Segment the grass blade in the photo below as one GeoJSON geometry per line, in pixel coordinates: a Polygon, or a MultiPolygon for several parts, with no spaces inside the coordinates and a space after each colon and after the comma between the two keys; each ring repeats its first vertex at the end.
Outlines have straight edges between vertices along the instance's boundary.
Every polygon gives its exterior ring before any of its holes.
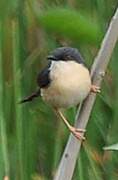
{"type": "Polygon", "coordinates": [[[12,32],[13,50],[13,65],[14,85],[15,103],[16,122],[16,133],[17,139],[18,161],[18,166],[20,179],[24,180],[25,174],[24,176],[24,171],[23,154],[23,117],[22,106],[18,105],[18,101],[20,97],[21,99],[21,91],[20,76],[21,78],[20,69],[20,63],[19,40],[19,25],[17,19],[15,19],[12,23],[12,32]]]}
{"type": "MultiPolygon", "coordinates": [[[[9,175],[9,163],[8,154],[7,139],[6,125],[6,121],[4,111],[4,84],[3,69],[2,53],[2,40],[4,39],[2,39],[4,32],[3,32],[4,22],[2,22],[4,21],[0,22],[0,98],[1,96],[0,105],[0,128],[1,144],[1,148],[3,159],[4,168],[4,172],[3,172],[6,178],[8,179],[9,175]]],[[[2,172],[1,173],[3,176],[2,172]]]]}

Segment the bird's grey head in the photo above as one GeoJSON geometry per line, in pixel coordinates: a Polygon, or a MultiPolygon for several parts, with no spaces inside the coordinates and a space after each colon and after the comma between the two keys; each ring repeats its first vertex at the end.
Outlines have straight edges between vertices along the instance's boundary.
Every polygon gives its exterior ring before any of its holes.
{"type": "Polygon", "coordinates": [[[84,62],[82,57],[78,50],[79,49],[68,47],[62,47],[58,48],[51,52],[49,56],[46,58],[53,61],[61,61],[59,60],[64,61],[75,61],[81,64],[85,63],[84,62]]]}

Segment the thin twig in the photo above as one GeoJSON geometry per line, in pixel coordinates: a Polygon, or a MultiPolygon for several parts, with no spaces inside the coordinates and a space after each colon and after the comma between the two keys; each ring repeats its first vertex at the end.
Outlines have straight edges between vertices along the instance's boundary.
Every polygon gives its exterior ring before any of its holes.
{"type": "MultiPolygon", "coordinates": [[[[109,62],[114,48],[118,38],[118,9],[117,9],[115,14],[112,19],[108,29],[103,40],[101,47],[98,53],[98,56],[96,57],[91,70],[91,75],[93,83],[94,84],[98,86],[100,86],[102,80],[109,62]]],[[[76,163],[76,161],[79,155],[81,144],[73,135],[70,135],[69,139],[68,141],[64,152],[58,169],[56,174],[54,180],[71,180],[73,175],[74,170],[76,163]]],[[[76,121],[76,126],[79,128],[86,128],[92,108],[94,104],[96,96],[96,94],[92,93],[91,93],[84,102],[80,111],[79,116],[77,114],[76,121]]]]}

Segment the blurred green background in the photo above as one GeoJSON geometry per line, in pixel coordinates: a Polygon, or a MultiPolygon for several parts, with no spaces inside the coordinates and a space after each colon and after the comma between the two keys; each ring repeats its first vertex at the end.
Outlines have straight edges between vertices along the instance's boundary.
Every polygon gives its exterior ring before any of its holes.
{"type": "MultiPolygon", "coordinates": [[[[37,88],[36,79],[38,73],[47,63],[46,57],[50,50],[60,46],[70,46],[78,48],[83,56],[89,69],[100,47],[100,44],[118,4],[116,0],[89,0],[85,1],[81,0],[8,0],[1,0],[0,3],[0,180],[7,176],[12,180],[52,180],[54,175],[69,135],[68,131],[64,125],[55,115],[52,109],[39,98],[30,103],[22,105],[18,104],[19,100],[33,92],[37,88]]],[[[77,161],[77,165],[73,176],[73,180],[118,180],[118,151],[103,151],[103,147],[118,142],[118,44],[114,51],[113,56],[102,85],[102,92],[98,96],[87,127],[86,142],[81,150],[80,158],[77,161]]],[[[65,114],[71,123],[73,123],[76,111],[76,107],[65,111],[65,114]]]]}

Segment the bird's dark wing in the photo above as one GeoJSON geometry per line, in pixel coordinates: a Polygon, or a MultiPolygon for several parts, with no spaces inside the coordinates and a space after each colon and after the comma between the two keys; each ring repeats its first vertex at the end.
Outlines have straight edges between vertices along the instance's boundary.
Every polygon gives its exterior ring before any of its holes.
{"type": "Polygon", "coordinates": [[[49,66],[50,68],[50,63],[46,68],[39,73],[37,79],[38,86],[41,88],[45,88],[49,86],[48,85],[50,84],[50,79],[49,75],[50,71],[49,66]]]}
{"type": "Polygon", "coordinates": [[[38,74],[37,81],[39,88],[29,96],[20,101],[19,103],[23,103],[31,101],[35,98],[39,96],[40,96],[40,88],[44,88],[48,87],[49,83],[50,85],[50,80],[49,76],[50,68],[49,70],[50,66],[50,62],[49,65],[43,70],[38,74]]]}

